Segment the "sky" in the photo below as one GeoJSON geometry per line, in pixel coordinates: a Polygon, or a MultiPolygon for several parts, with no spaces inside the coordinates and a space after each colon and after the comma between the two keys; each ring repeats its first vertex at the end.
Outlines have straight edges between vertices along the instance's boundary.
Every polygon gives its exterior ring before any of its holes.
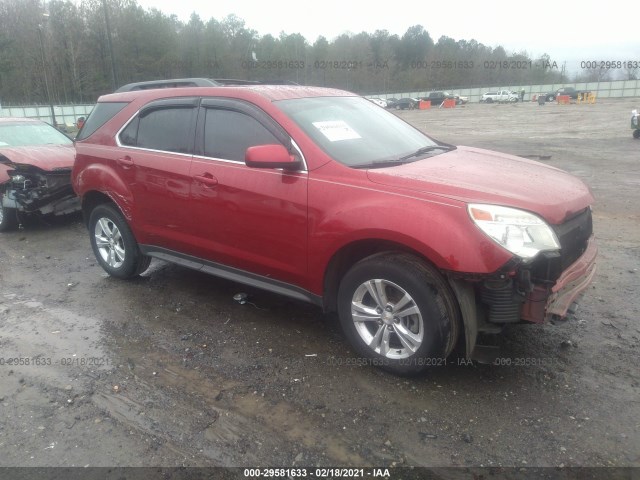
{"type": "Polygon", "coordinates": [[[410,26],[421,24],[435,41],[443,35],[459,40],[474,40],[492,47],[501,45],[511,52],[525,51],[534,59],[547,52],[553,61],[560,63],[567,61],[576,66],[582,61],[628,60],[640,62],[640,6],[633,0],[610,0],[591,7],[588,1],[567,0],[563,1],[539,0],[532,2],[506,1],[502,0],[486,2],[463,0],[457,2],[396,0],[387,3],[358,0],[321,0],[316,2],[299,0],[136,0],[144,8],[156,8],[169,15],[176,14],[180,20],[187,21],[194,11],[205,21],[211,18],[221,20],[232,13],[244,20],[247,28],[255,29],[260,35],[270,34],[277,36],[283,31],[288,34],[301,33],[311,44],[321,35],[330,40],[344,33],[374,32],[379,29],[401,36],[410,26]]]}

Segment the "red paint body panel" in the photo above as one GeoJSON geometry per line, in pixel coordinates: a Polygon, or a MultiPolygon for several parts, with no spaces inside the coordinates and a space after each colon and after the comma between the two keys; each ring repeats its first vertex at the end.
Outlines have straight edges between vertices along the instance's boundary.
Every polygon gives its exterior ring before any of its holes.
{"type": "Polygon", "coordinates": [[[71,169],[74,163],[75,153],[73,145],[53,145],[49,146],[8,147],[0,148],[0,155],[4,156],[14,163],[18,164],[31,165],[46,171],[52,171],[56,169],[64,168],[71,169]]]}
{"type": "Polygon", "coordinates": [[[251,168],[239,163],[195,158],[192,164],[191,177],[208,175],[217,179],[217,185],[209,186],[195,179],[191,184],[190,208],[192,223],[189,228],[196,238],[188,251],[193,255],[297,285],[305,285],[307,276],[307,174],[303,172],[291,172],[269,169],[251,168]]]}
{"type": "Polygon", "coordinates": [[[541,216],[548,222],[555,225],[562,223],[591,204],[594,200],[587,186],[579,179],[557,168],[516,156],[471,147],[459,147],[455,150],[424,160],[391,168],[373,170],[369,171],[369,177],[373,182],[409,190],[427,192],[468,203],[485,203],[503,205],[531,211],[541,216]]]}
{"type": "Polygon", "coordinates": [[[7,182],[10,178],[7,172],[12,168],[8,166],[3,164],[0,164],[0,184],[7,182]]]}
{"type": "Polygon", "coordinates": [[[376,239],[390,241],[411,248],[442,269],[460,272],[489,273],[496,271],[513,256],[508,252],[498,247],[470,222],[464,202],[400,188],[390,188],[371,182],[365,170],[355,170],[333,163],[310,173],[309,190],[309,239],[310,263],[311,291],[321,291],[321,280],[327,264],[333,255],[343,247],[359,240],[376,239]]]}

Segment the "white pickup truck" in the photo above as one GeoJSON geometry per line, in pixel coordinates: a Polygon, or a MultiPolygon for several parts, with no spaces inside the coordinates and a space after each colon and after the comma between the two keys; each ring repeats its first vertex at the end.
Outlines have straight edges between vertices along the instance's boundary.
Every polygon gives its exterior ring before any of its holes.
{"type": "Polygon", "coordinates": [[[497,92],[489,92],[482,95],[480,102],[484,103],[503,102],[516,102],[520,99],[517,93],[506,90],[502,90],[497,92]]]}

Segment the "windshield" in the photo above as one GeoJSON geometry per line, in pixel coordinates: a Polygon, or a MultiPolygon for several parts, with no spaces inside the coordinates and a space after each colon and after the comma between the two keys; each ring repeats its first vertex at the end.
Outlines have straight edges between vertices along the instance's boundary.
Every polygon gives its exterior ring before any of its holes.
{"type": "MultiPolygon", "coordinates": [[[[278,101],[277,105],[311,137],[323,150],[340,163],[355,168],[366,166],[385,166],[392,162],[404,163],[418,160],[419,155],[414,155],[417,151],[425,147],[438,145],[427,136],[389,112],[361,97],[314,97],[278,101]]],[[[433,149],[431,154],[444,153],[442,149],[433,149]]]]}
{"type": "Polygon", "coordinates": [[[44,145],[71,145],[72,141],[66,136],[48,124],[41,122],[26,123],[22,122],[14,123],[0,123],[0,148],[7,147],[41,146],[44,145]]]}

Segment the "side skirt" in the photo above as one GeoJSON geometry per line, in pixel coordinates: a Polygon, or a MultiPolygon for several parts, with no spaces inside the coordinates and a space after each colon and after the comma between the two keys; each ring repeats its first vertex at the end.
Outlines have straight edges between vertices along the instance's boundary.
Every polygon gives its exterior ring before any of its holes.
{"type": "Polygon", "coordinates": [[[258,288],[295,299],[311,303],[319,306],[323,306],[323,300],[321,296],[312,293],[299,287],[267,277],[213,262],[160,247],[148,245],[139,245],[141,252],[146,255],[165,261],[177,264],[194,270],[201,271],[222,278],[258,288]]]}

